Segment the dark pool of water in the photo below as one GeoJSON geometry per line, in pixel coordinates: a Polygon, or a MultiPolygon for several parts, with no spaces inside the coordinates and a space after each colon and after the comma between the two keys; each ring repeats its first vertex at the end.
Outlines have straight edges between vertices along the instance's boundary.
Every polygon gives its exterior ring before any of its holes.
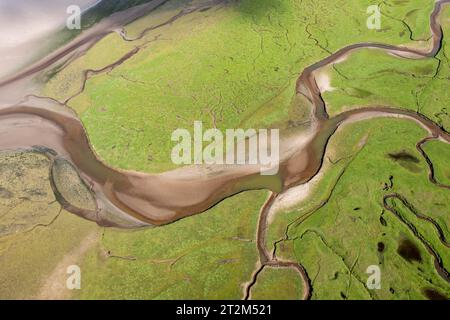
{"type": "Polygon", "coordinates": [[[416,244],[412,241],[408,239],[402,239],[399,244],[399,245],[397,249],[397,253],[409,262],[418,261],[416,262],[421,262],[422,260],[421,254],[419,249],[416,244]]]}

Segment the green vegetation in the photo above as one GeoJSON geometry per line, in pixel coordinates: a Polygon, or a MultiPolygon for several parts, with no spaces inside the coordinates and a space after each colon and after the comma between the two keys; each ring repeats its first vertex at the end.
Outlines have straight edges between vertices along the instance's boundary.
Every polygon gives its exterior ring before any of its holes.
{"type": "MultiPolygon", "coordinates": [[[[431,0],[382,1],[383,29],[378,31],[366,29],[366,8],[374,2],[370,0],[307,1],[295,0],[248,0],[232,1],[178,16],[181,10],[201,5],[203,1],[174,0],[125,27],[126,37],[132,39],[151,26],[161,25],[135,41],[125,41],[119,33],[112,33],[56,74],[46,83],[42,94],[68,103],[82,120],[95,150],[108,164],[119,168],[150,172],[160,172],[174,168],[170,158],[172,131],[178,128],[192,129],[195,119],[217,128],[275,127],[284,129],[305,120],[306,109],[300,110],[295,92],[296,80],[303,69],[346,45],[365,41],[425,47],[430,43],[429,16],[435,2],[431,0]],[[119,65],[96,73],[131,52],[135,52],[119,65]],[[82,90],[86,70],[93,70],[82,90]]],[[[257,264],[256,229],[259,211],[267,196],[267,191],[248,191],[225,200],[210,210],[165,226],[131,231],[101,227],[61,210],[48,183],[49,162],[44,156],[33,153],[0,153],[0,298],[52,297],[90,299],[241,299],[244,295],[244,284],[250,280],[257,264]],[[79,264],[82,271],[82,291],[50,290],[49,282],[64,283],[67,264],[79,264]]],[[[433,185],[428,178],[429,167],[414,145],[428,134],[413,121],[394,119],[372,119],[344,126],[331,138],[324,161],[324,173],[311,186],[307,199],[292,209],[278,213],[269,227],[266,245],[281,258],[297,261],[305,267],[312,282],[314,299],[425,299],[423,290],[432,288],[450,297],[449,285],[436,272],[432,258],[416,235],[394,214],[383,207],[383,196],[394,193],[402,195],[417,211],[434,219],[441,227],[446,239],[450,238],[449,190],[433,185]],[[369,265],[379,265],[382,272],[382,289],[373,291],[365,287],[369,265]],[[399,254],[403,241],[414,244],[421,259],[406,259],[399,254]]],[[[330,116],[351,108],[379,105],[415,110],[422,113],[448,130],[450,126],[449,110],[449,6],[442,20],[445,37],[442,50],[436,58],[417,60],[399,58],[374,50],[360,50],[326,71],[335,90],[324,93],[330,116]]],[[[297,273],[290,269],[264,268],[252,290],[252,297],[264,299],[299,299],[302,295],[302,283],[297,273]]],[[[441,257],[445,268],[450,270],[450,252],[440,241],[435,228],[428,222],[418,219],[400,200],[391,199],[387,202],[425,238],[441,257]]],[[[423,147],[434,164],[437,181],[450,185],[449,145],[432,140],[423,147]]],[[[61,166],[60,189],[73,203],[90,205],[90,199],[68,166],[61,166]]],[[[107,14],[125,4],[119,0],[117,8],[104,8],[107,14]]]]}
{"type": "MultiPolygon", "coordinates": [[[[0,294],[3,298],[74,298],[183,299],[199,298],[238,299],[243,298],[243,284],[248,281],[257,260],[257,252],[255,243],[257,219],[259,210],[268,195],[265,191],[251,191],[229,199],[203,214],[181,220],[168,226],[132,231],[102,228],[62,210],[55,200],[48,181],[49,162],[44,156],[33,153],[1,154],[2,180],[1,196],[2,214],[0,250],[0,279],[2,283],[0,294]],[[73,264],[80,265],[82,272],[82,290],[74,291],[65,290],[66,268],[73,264]],[[57,283],[54,288],[47,283],[57,283]]],[[[79,193],[73,185],[75,194],[79,193]]]]}
{"type": "MultiPolygon", "coordinates": [[[[143,39],[132,42],[122,41],[117,34],[111,35],[100,42],[83,57],[54,77],[45,90],[46,94],[64,100],[79,90],[82,71],[88,69],[97,70],[124,55],[135,47],[145,44],[141,51],[112,71],[92,77],[87,83],[85,91],[68,103],[79,113],[86,127],[96,151],[109,163],[120,168],[154,172],[160,172],[174,167],[170,160],[171,132],[177,128],[192,128],[194,120],[202,120],[206,124],[220,128],[255,127],[286,127],[288,122],[296,122],[295,111],[291,107],[295,82],[302,69],[341,47],[355,42],[370,41],[398,44],[407,43],[409,39],[406,26],[399,20],[388,18],[384,20],[384,29],[378,32],[366,28],[366,9],[371,1],[319,1],[309,2],[295,1],[242,0],[194,12],[145,34],[143,39]],[[347,19],[350,14],[355,19],[347,19]]],[[[180,12],[188,1],[171,1],[147,16],[126,27],[128,38],[134,38],[145,28],[160,25],[180,12]]],[[[401,18],[413,10],[420,16],[429,16],[433,1],[424,7],[423,1],[412,1],[407,4],[390,4],[389,11],[401,18]]],[[[429,19],[419,19],[410,27],[419,33],[428,28],[429,19]]],[[[203,2],[195,1],[193,6],[203,2]]]]}
{"type": "MultiPolygon", "coordinates": [[[[370,49],[364,49],[353,53],[346,61],[334,66],[335,70],[331,74],[331,86],[336,89],[326,92],[323,96],[326,102],[330,115],[338,114],[345,110],[369,105],[376,106],[388,106],[413,110],[421,111],[421,94],[428,84],[435,76],[439,61],[435,59],[413,60],[393,56],[380,50],[370,49]]],[[[433,113],[429,117],[433,117],[433,113]]]]}
{"type": "Polygon", "coordinates": [[[282,300],[298,300],[302,298],[302,285],[300,277],[296,271],[288,268],[278,269],[267,267],[265,267],[258,277],[258,281],[252,289],[252,299],[257,300],[269,300],[273,299],[282,300]]]}
{"type": "MultiPolygon", "coordinates": [[[[449,211],[448,202],[449,191],[434,185],[428,179],[428,166],[415,147],[416,142],[426,136],[426,132],[414,123],[406,120],[375,119],[347,125],[332,138],[327,157],[333,161],[344,159],[334,165],[327,160],[324,178],[314,187],[307,201],[298,205],[295,210],[278,214],[272,225],[269,244],[283,238],[286,231],[286,225],[291,224],[288,230],[289,240],[279,243],[278,256],[294,258],[305,266],[314,282],[313,299],[359,299],[364,298],[393,299],[425,299],[421,289],[433,288],[444,294],[449,295],[448,284],[437,274],[431,256],[414,235],[397,217],[383,208],[383,195],[398,193],[405,197],[419,212],[432,218],[440,225],[447,240],[450,235],[449,211]],[[409,262],[397,253],[401,239],[409,239],[416,244],[422,258],[420,262],[409,262]],[[382,290],[369,291],[364,287],[367,279],[366,268],[371,265],[379,265],[382,272],[382,290]],[[406,160],[393,160],[392,155],[402,151],[410,155],[406,160]],[[366,140],[362,148],[360,142],[366,140]]],[[[398,200],[390,200],[389,204],[395,206],[399,211],[438,252],[447,270],[450,268],[450,252],[440,242],[436,231],[431,224],[418,219],[398,200]]],[[[445,166],[446,157],[436,158],[436,166],[445,166]]]]}
{"type": "Polygon", "coordinates": [[[93,224],[63,210],[55,199],[48,180],[49,163],[45,156],[33,153],[18,153],[0,153],[0,203],[1,209],[0,222],[0,296],[4,299],[59,298],[70,296],[70,291],[65,290],[66,268],[71,264],[80,264],[83,256],[71,253],[79,246],[89,234],[95,234],[97,227],[93,224]],[[51,291],[42,289],[49,283],[54,282],[64,290],[51,291]],[[66,263],[58,266],[66,258],[66,263]]]}
{"type": "MultiPolygon", "coordinates": [[[[368,105],[379,106],[388,106],[413,110],[425,115],[446,129],[450,131],[450,118],[447,107],[450,100],[450,93],[448,92],[450,63],[448,59],[449,53],[449,33],[444,31],[443,47],[436,57],[418,60],[401,58],[375,49],[365,49],[354,52],[345,61],[335,65],[332,70],[327,70],[331,80],[332,91],[327,92],[323,95],[330,115],[337,114],[345,110],[363,107],[368,105]]],[[[442,14],[441,22],[444,30],[448,30],[450,23],[447,18],[450,12],[448,7],[442,14]]],[[[409,17],[417,14],[417,11],[411,11],[409,17]]]]}
{"type": "Polygon", "coordinates": [[[438,140],[427,142],[423,148],[434,164],[435,173],[435,177],[438,182],[446,185],[450,185],[450,167],[444,163],[439,163],[439,159],[450,159],[450,149],[448,145],[438,140]]]}
{"type": "Polygon", "coordinates": [[[127,231],[105,228],[99,249],[90,253],[81,267],[84,272],[84,285],[75,298],[150,299],[241,299],[243,295],[243,284],[249,279],[257,260],[257,253],[255,240],[258,212],[266,197],[266,191],[251,191],[226,200],[203,214],[187,218],[166,226],[143,230],[127,231]]]}

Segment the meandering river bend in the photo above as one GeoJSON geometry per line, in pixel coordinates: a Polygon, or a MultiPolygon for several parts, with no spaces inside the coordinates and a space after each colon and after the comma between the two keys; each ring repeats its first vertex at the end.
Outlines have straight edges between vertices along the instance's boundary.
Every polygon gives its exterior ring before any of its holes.
{"type": "MultiPolygon", "coordinates": [[[[450,0],[442,0],[436,2],[430,21],[432,36],[432,47],[427,50],[412,49],[405,46],[396,46],[374,43],[360,43],[347,46],[305,69],[298,78],[296,94],[308,99],[313,109],[311,130],[282,144],[282,155],[279,173],[270,180],[260,178],[260,168],[256,165],[196,167],[183,168],[159,174],[152,174],[115,169],[106,164],[94,153],[82,123],[69,109],[55,101],[27,98],[20,103],[0,108],[0,150],[37,150],[43,152],[52,160],[63,159],[70,162],[77,171],[81,179],[91,191],[97,206],[97,210],[87,210],[73,205],[59,193],[55,183],[51,181],[58,200],[65,209],[102,225],[129,228],[167,224],[182,218],[203,212],[229,196],[251,189],[268,189],[273,191],[273,195],[261,211],[260,226],[266,225],[267,212],[278,194],[294,186],[308,182],[319,172],[328,141],[338,128],[348,122],[376,117],[395,116],[411,119],[429,131],[429,139],[439,139],[450,144],[450,135],[432,121],[420,114],[410,111],[380,106],[363,108],[345,112],[330,118],[314,76],[317,70],[337,62],[353,51],[367,48],[389,52],[398,56],[418,59],[435,56],[441,49],[443,34],[438,18],[444,7],[450,0]]],[[[110,32],[142,15],[143,10],[133,8],[117,14],[101,23],[88,32],[28,69],[13,76],[0,84],[0,88],[9,87],[42,71],[80,49],[86,50],[110,32]]],[[[271,259],[264,244],[264,228],[260,228],[258,235],[261,263],[265,265],[296,268],[305,280],[304,298],[311,296],[306,273],[302,267],[295,263],[271,259]]],[[[147,10],[152,10],[166,1],[155,1],[143,7],[147,10]]]]}

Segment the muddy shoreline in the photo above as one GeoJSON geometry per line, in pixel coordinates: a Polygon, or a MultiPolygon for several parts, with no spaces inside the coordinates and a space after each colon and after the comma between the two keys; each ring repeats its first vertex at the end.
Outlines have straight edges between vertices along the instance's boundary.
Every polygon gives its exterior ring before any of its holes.
{"type": "MultiPolygon", "coordinates": [[[[258,181],[260,166],[213,166],[208,168],[214,173],[206,173],[199,168],[183,168],[170,172],[159,174],[148,174],[114,169],[103,162],[93,151],[82,123],[74,116],[68,112],[55,112],[56,108],[33,106],[23,103],[11,107],[0,109],[0,122],[3,128],[9,128],[0,132],[0,150],[31,149],[35,146],[43,146],[54,151],[57,155],[70,161],[79,172],[80,176],[91,188],[97,201],[100,220],[95,222],[104,224],[110,214],[139,221],[137,227],[144,225],[163,225],[191,215],[205,211],[225,198],[249,189],[272,189],[268,182],[258,181]],[[244,184],[250,179],[257,181],[250,187],[244,184]]],[[[290,154],[285,153],[281,160],[279,175],[273,178],[281,181],[281,190],[271,190],[277,192],[282,192],[289,188],[306,182],[313,178],[321,168],[323,155],[328,141],[338,127],[348,122],[382,116],[399,116],[411,119],[419,123],[430,132],[430,138],[441,139],[450,143],[450,135],[426,117],[411,111],[381,107],[365,108],[344,112],[332,118],[328,117],[325,104],[314,78],[314,71],[337,61],[352,51],[361,48],[376,48],[394,52],[409,53],[422,57],[434,56],[440,49],[442,34],[438,19],[444,4],[450,0],[437,1],[430,24],[433,35],[433,48],[428,52],[421,52],[414,49],[369,43],[352,45],[340,50],[321,61],[305,69],[298,80],[297,92],[311,101],[315,116],[312,120],[315,129],[309,142],[290,154]]],[[[92,40],[92,37],[86,37],[63,50],[64,54],[92,40]]],[[[35,67],[32,71],[45,69],[49,62],[62,57],[61,52],[49,60],[44,61],[43,65],[35,67]]],[[[129,19],[130,13],[126,17],[114,18],[115,23],[129,19]]],[[[31,70],[14,77],[18,78],[29,77],[31,70]]],[[[92,213],[81,216],[92,218],[92,213]]],[[[125,58],[136,53],[132,51],[125,58]]],[[[105,70],[115,66],[105,66],[105,70]]],[[[123,59],[114,63],[119,65],[123,59]]]]}

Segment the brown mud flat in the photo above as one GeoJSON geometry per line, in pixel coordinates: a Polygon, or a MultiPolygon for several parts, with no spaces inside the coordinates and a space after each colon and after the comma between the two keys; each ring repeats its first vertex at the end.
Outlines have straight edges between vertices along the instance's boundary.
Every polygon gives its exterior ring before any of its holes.
{"type": "MultiPolygon", "coordinates": [[[[246,190],[257,189],[269,189],[274,193],[261,212],[258,233],[258,247],[262,265],[295,268],[300,274],[305,284],[304,298],[310,298],[311,292],[308,277],[303,267],[298,263],[278,260],[269,256],[264,242],[267,223],[267,212],[278,194],[290,188],[310,181],[320,170],[328,141],[340,126],[346,123],[379,117],[394,117],[411,119],[426,129],[430,135],[426,140],[439,139],[450,144],[450,135],[437,124],[420,114],[410,111],[380,106],[347,111],[332,118],[327,115],[326,106],[314,76],[314,72],[338,61],[353,51],[369,48],[387,51],[398,56],[418,59],[435,56],[441,50],[443,34],[438,17],[449,0],[436,1],[430,22],[433,46],[428,52],[404,47],[373,43],[360,43],[347,46],[304,70],[298,79],[296,94],[305,98],[310,104],[313,111],[311,133],[308,140],[294,151],[282,153],[279,173],[270,181],[261,178],[261,169],[258,165],[194,167],[184,168],[160,174],[150,174],[114,169],[103,162],[92,149],[81,121],[62,105],[42,105],[43,101],[31,101],[29,97],[19,104],[0,109],[0,150],[30,150],[40,151],[53,161],[62,157],[77,169],[80,178],[92,193],[98,207],[94,210],[86,210],[72,205],[58,194],[57,187],[52,183],[57,198],[65,209],[101,225],[134,228],[152,225],[164,225],[185,217],[203,212],[226,198],[246,190]],[[279,181],[280,190],[273,190],[273,180],[279,181]]],[[[0,87],[6,87],[44,71],[58,61],[70,55],[75,57],[80,51],[85,51],[107,34],[166,2],[161,0],[115,14],[89,31],[45,59],[39,64],[0,83],[0,87]]],[[[429,160],[430,180],[434,177],[432,164],[429,160]]],[[[283,150],[292,150],[292,146],[281,145],[283,150]]],[[[425,142],[418,142],[417,149],[425,142]]],[[[427,159],[426,153],[421,154],[427,159]]]]}

